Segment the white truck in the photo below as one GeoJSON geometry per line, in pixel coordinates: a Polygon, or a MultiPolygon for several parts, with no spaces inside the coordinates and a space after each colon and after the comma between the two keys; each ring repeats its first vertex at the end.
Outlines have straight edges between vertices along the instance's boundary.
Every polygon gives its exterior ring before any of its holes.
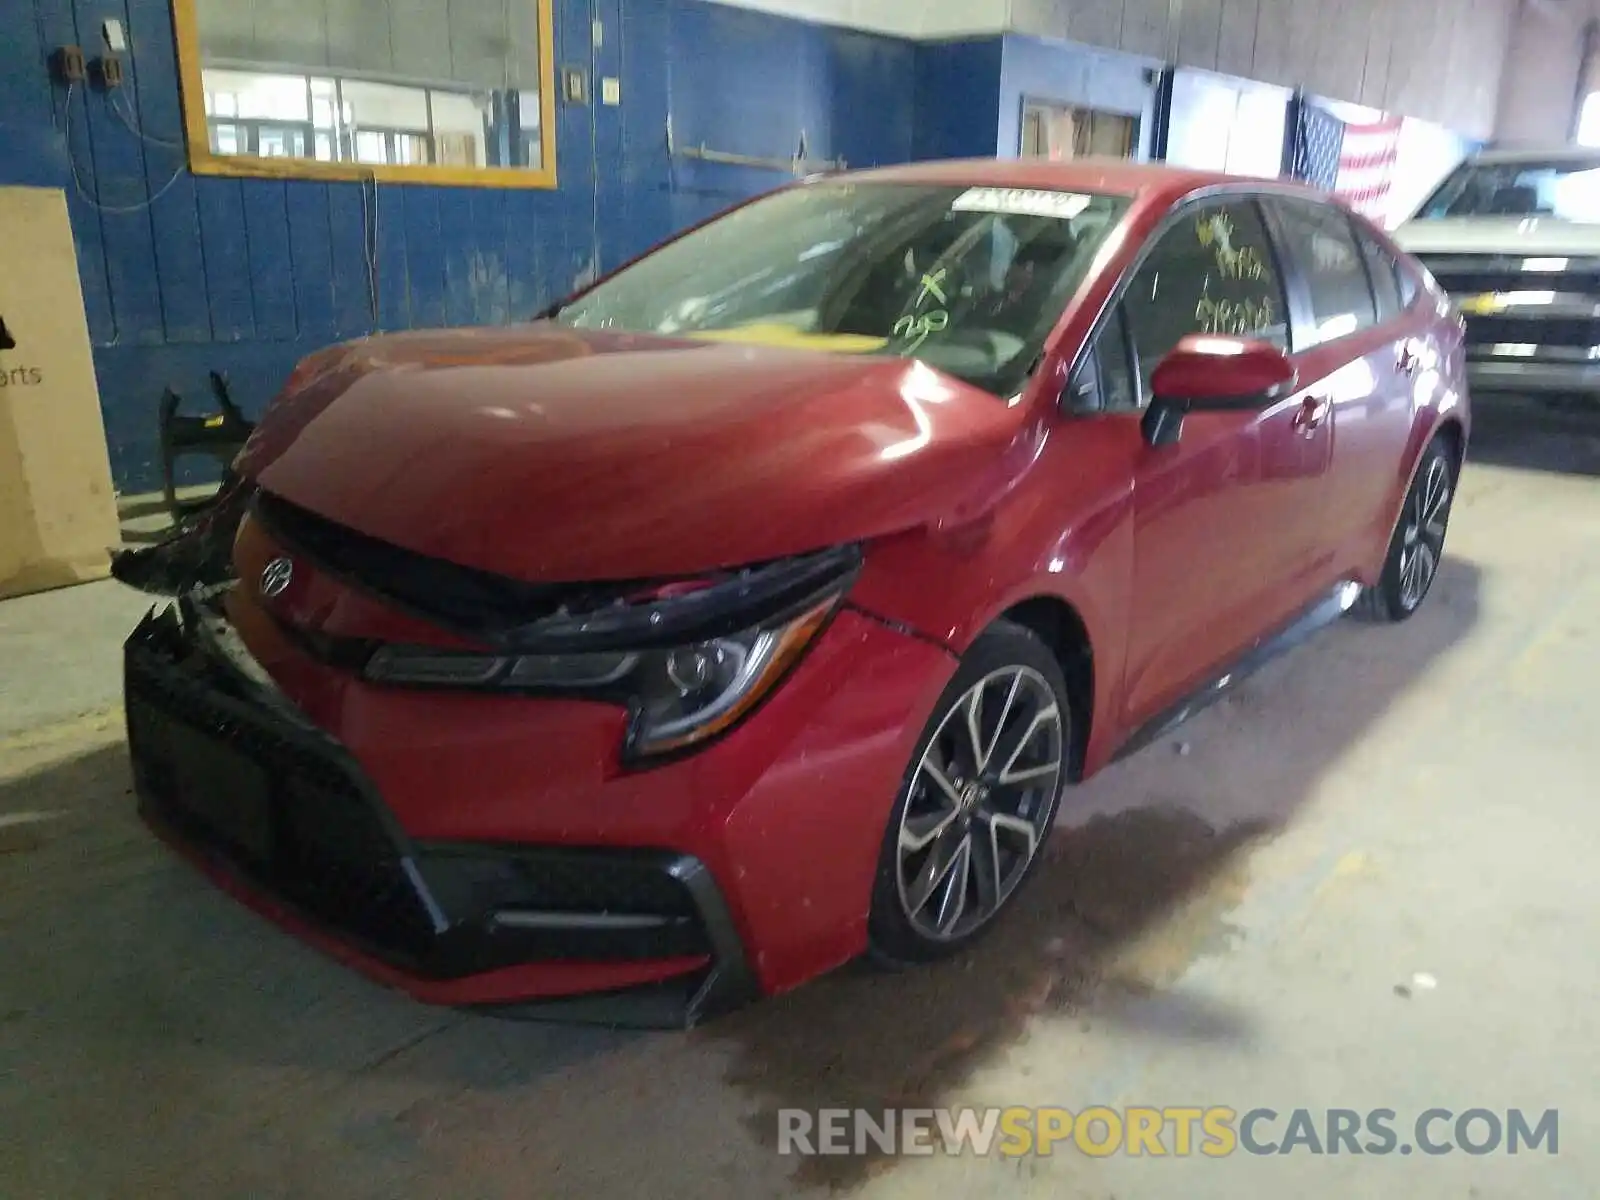
{"type": "Polygon", "coordinates": [[[1565,148],[1551,151],[1492,151],[1467,160],[1453,171],[1394,236],[1402,247],[1420,260],[1455,301],[1467,323],[1468,378],[1475,392],[1506,392],[1559,404],[1577,401],[1600,405],[1600,151],[1565,148]]]}

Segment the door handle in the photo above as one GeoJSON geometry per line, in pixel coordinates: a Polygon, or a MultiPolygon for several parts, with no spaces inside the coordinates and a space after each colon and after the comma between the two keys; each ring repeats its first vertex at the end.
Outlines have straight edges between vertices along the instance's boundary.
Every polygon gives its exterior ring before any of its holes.
{"type": "Polygon", "coordinates": [[[1310,437],[1327,419],[1332,409],[1331,400],[1325,397],[1306,397],[1296,411],[1292,420],[1293,425],[1303,436],[1310,437]]]}

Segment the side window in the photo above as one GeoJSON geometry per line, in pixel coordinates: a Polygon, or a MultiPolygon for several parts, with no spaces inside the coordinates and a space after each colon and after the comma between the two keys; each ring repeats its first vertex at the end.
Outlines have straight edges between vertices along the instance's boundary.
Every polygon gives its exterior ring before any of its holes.
{"type": "Polygon", "coordinates": [[[1097,344],[1106,409],[1113,411],[1133,409],[1139,407],[1139,395],[1125,313],[1124,305],[1120,303],[1111,310],[1097,344]]]}
{"type": "Polygon", "coordinates": [[[1130,410],[1138,407],[1139,399],[1122,305],[1118,304],[1111,309],[1090,352],[1082,360],[1071,385],[1073,410],[1080,413],[1130,410]]]}
{"type": "Polygon", "coordinates": [[[1416,298],[1419,285],[1413,268],[1397,262],[1397,270],[1402,308],[1409,308],[1416,298]]]}
{"type": "Polygon", "coordinates": [[[1313,320],[1304,348],[1347,336],[1377,322],[1376,305],[1364,262],[1347,215],[1335,207],[1303,201],[1278,201],[1275,208],[1281,219],[1287,251],[1293,255],[1306,279],[1313,320]]]}
{"type": "Polygon", "coordinates": [[[1252,199],[1227,203],[1196,206],[1163,233],[1133,277],[1124,296],[1123,307],[1143,393],[1148,394],[1150,377],[1156,365],[1185,335],[1203,333],[1256,337],[1288,349],[1287,309],[1282,283],[1259,211],[1252,199]]]}
{"type": "Polygon", "coordinates": [[[1396,316],[1405,306],[1401,297],[1400,270],[1393,256],[1360,227],[1356,225],[1356,236],[1365,257],[1376,303],[1378,322],[1385,322],[1396,316]]]}

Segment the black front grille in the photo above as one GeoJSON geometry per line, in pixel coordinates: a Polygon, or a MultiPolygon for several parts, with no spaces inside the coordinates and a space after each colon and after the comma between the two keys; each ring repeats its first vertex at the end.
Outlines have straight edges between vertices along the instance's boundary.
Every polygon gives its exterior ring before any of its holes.
{"type": "Polygon", "coordinates": [[[606,849],[436,845],[419,846],[421,867],[438,902],[448,910],[475,913],[497,943],[536,945],[538,957],[560,959],[616,959],[688,956],[711,953],[712,948],[695,899],[682,879],[672,873],[678,857],[661,852],[606,849]],[[561,918],[587,918],[595,920],[563,926],[561,918]],[[607,919],[621,919],[619,924],[605,928],[607,919]]]}
{"type": "Polygon", "coordinates": [[[1468,314],[1466,318],[1468,343],[1475,345],[1506,343],[1588,348],[1600,344],[1600,319],[1569,317],[1546,318],[1510,315],[1476,316],[1468,314]]]}
{"type": "Polygon", "coordinates": [[[637,583],[579,584],[533,584],[420,554],[336,523],[263,490],[258,492],[251,512],[285,547],[300,553],[326,571],[426,619],[467,633],[490,632],[505,626],[519,626],[552,615],[564,606],[574,612],[600,607],[637,589],[637,583]]]}
{"type": "Polygon", "coordinates": [[[705,956],[726,960],[740,954],[720,900],[701,865],[672,851],[414,843],[401,832],[363,771],[336,742],[265,703],[249,684],[185,633],[170,610],[146,618],[125,647],[125,703],[131,756],[140,803],[152,821],[227,870],[292,906],[310,921],[383,961],[425,978],[454,978],[535,960],[607,961],[705,956]]]}
{"type": "Polygon", "coordinates": [[[199,674],[168,669],[135,652],[127,659],[125,703],[133,761],[142,800],[185,840],[232,861],[313,919],[385,958],[413,967],[425,958],[436,931],[426,905],[406,873],[403,852],[349,766],[340,762],[332,749],[318,750],[314,736],[290,733],[258,707],[220,692],[199,674]],[[234,763],[240,782],[237,801],[265,803],[270,847],[246,846],[183,802],[180,780],[197,737],[205,740],[223,763],[234,763]],[[250,797],[246,779],[267,779],[266,795],[250,797]]]}
{"type": "MultiPolygon", "coordinates": [[[[1530,256],[1476,255],[1419,255],[1419,259],[1447,292],[1454,296],[1523,291],[1549,291],[1593,295],[1600,294],[1600,259],[1567,259],[1567,268],[1559,270],[1530,270],[1526,265],[1530,256]]],[[[1545,260],[1540,266],[1554,265],[1554,260],[1545,260]]]]}
{"type": "Polygon", "coordinates": [[[449,897],[452,907],[462,906],[484,911],[499,908],[551,911],[657,915],[669,919],[691,919],[697,912],[687,889],[665,869],[671,860],[655,853],[577,848],[571,849],[434,844],[422,848],[429,879],[442,897],[449,897]]]}

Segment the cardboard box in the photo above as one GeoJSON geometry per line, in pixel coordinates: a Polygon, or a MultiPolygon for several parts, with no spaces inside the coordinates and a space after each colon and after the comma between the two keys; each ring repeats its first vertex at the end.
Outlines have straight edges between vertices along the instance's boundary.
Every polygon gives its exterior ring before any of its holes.
{"type": "Polygon", "coordinates": [[[56,189],[0,186],[0,598],[106,577],[111,549],[121,542],[117,511],[76,256],[63,192],[56,189]]]}

